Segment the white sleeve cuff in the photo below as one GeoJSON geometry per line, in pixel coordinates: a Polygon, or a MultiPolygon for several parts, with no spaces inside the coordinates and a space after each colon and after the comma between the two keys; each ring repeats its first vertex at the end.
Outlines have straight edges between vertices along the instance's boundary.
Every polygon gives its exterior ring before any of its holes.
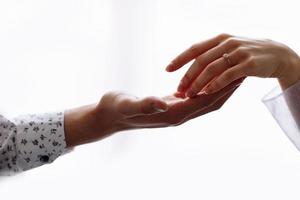
{"type": "Polygon", "coordinates": [[[22,171],[37,167],[45,164],[53,162],[56,158],[70,151],[66,147],[65,137],[64,132],[64,115],[63,111],[58,113],[48,113],[36,115],[27,115],[16,118],[12,121],[15,123],[17,130],[16,138],[17,150],[17,165],[21,168],[20,170],[22,171]]]}
{"type": "Polygon", "coordinates": [[[283,91],[278,87],[274,89],[265,96],[262,100],[277,122],[281,128],[287,136],[300,152],[300,131],[299,127],[300,123],[300,81],[289,88],[283,91]]]}

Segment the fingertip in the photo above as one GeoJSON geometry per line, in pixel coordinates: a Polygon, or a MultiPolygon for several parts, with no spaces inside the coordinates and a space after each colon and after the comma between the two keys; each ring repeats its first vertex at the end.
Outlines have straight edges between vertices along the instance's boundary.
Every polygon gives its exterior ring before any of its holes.
{"type": "Polygon", "coordinates": [[[209,94],[210,94],[214,93],[218,91],[216,87],[215,89],[215,86],[211,84],[212,85],[207,86],[203,91],[204,93],[208,95],[209,94]]]}
{"type": "Polygon", "coordinates": [[[176,61],[173,61],[170,63],[169,64],[166,68],[166,71],[169,72],[173,72],[177,70],[183,66],[178,62],[176,61]]]}
{"type": "Polygon", "coordinates": [[[186,98],[186,96],[184,92],[178,92],[178,91],[174,93],[174,96],[178,98],[182,98],[182,99],[186,98]]]}
{"type": "Polygon", "coordinates": [[[218,90],[213,90],[208,88],[204,90],[203,93],[207,95],[208,95],[218,92],[218,90]]]}
{"type": "Polygon", "coordinates": [[[192,90],[188,90],[186,93],[186,96],[190,98],[192,98],[196,97],[197,93],[192,90]]]}
{"type": "Polygon", "coordinates": [[[173,68],[174,68],[172,64],[171,64],[167,66],[165,70],[168,72],[173,72],[174,71],[173,68]]]}
{"type": "Polygon", "coordinates": [[[185,87],[183,83],[182,82],[178,85],[177,90],[179,93],[184,93],[185,87]]]}

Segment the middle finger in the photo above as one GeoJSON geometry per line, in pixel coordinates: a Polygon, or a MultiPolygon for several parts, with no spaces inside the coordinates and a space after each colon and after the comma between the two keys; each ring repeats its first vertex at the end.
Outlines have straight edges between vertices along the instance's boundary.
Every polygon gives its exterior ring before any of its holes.
{"type": "Polygon", "coordinates": [[[221,43],[217,46],[210,49],[196,58],[196,59],[184,76],[181,80],[179,85],[178,87],[178,91],[183,93],[187,90],[192,83],[205,68],[212,62],[216,60],[221,57],[224,53],[233,51],[234,50],[240,46],[242,41],[238,38],[230,38],[221,43]]]}

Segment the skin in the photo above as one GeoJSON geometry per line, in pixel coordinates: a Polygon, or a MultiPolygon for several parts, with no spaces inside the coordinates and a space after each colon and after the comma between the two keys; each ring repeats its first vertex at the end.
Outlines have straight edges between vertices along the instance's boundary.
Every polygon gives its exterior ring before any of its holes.
{"type": "Polygon", "coordinates": [[[218,92],[210,95],[203,94],[199,94],[193,99],[183,97],[180,93],[163,97],[164,98],[152,97],[140,98],[120,92],[109,92],[104,95],[98,103],[85,106],[68,110],[65,113],[64,125],[67,147],[71,147],[96,141],[104,138],[121,131],[146,128],[157,128],[175,126],[179,125],[197,117],[216,110],[220,108],[240,85],[243,79],[239,79],[218,92]]]}
{"type": "Polygon", "coordinates": [[[227,34],[222,34],[208,40],[194,44],[188,49],[176,57],[165,69],[169,72],[174,72],[193,60],[193,62],[181,80],[178,88],[178,92],[185,96],[192,98],[196,96],[201,91],[209,94],[217,92],[232,82],[243,77],[252,76],[267,78],[277,78],[283,90],[291,86],[300,80],[300,58],[295,52],[285,45],[271,40],[260,40],[238,37],[227,34]],[[225,53],[229,55],[229,60],[222,58],[225,53]]]}

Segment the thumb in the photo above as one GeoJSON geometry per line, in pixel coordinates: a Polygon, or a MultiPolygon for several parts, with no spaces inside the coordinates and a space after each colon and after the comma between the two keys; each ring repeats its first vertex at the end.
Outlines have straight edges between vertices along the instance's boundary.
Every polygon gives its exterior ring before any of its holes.
{"type": "Polygon", "coordinates": [[[157,97],[153,97],[139,98],[133,96],[127,95],[123,95],[118,97],[119,101],[118,104],[118,109],[120,113],[129,117],[140,115],[148,115],[157,113],[164,112],[168,109],[167,103],[165,102],[161,99],[157,97]]]}

